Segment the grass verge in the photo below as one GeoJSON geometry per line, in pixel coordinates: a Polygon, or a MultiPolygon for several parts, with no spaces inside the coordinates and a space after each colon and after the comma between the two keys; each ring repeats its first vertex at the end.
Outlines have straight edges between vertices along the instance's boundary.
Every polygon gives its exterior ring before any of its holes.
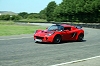
{"type": "Polygon", "coordinates": [[[37,19],[33,18],[35,19],[23,19],[18,21],[30,22],[47,22],[47,20],[43,19],[37,19]]]}
{"type": "Polygon", "coordinates": [[[36,31],[34,30],[41,29],[45,29],[47,27],[43,26],[36,26],[34,25],[30,26],[16,25],[15,23],[11,22],[3,22],[3,24],[0,20],[0,36],[5,36],[14,35],[27,34],[32,34],[36,31]]]}

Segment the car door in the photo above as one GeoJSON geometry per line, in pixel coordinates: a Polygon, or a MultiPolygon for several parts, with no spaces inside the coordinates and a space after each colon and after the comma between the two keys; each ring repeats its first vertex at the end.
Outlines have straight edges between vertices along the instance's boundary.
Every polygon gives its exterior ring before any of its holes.
{"type": "Polygon", "coordinates": [[[77,33],[77,31],[76,33],[74,29],[73,31],[71,27],[66,27],[63,33],[64,34],[63,37],[64,40],[74,40],[77,33]]]}
{"type": "Polygon", "coordinates": [[[69,36],[69,40],[76,40],[77,35],[78,31],[77,33],[78,30],[74,27],[71,27],[71,30],[68,32],[69,36]]]}
{"type": "Polygon", "coordinates": [[[71,33],[67,30],[65,30],[61,32],[62,40],[64,41],[69,40],[70,34],[71,33]]]}
{"type": "Polygon", "coordinates": [[[77,32],[73,31],[69,31],[68,33],[67,31],[68,38],[66,39],[71,40],[75,40],[75,39],[77,32]]]}

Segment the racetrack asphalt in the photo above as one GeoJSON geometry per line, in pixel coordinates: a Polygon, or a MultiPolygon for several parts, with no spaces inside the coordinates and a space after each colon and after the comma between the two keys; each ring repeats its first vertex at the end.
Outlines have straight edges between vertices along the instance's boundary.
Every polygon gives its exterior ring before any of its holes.
{"type": "Polygon", "coordinates": [[[39,43],[34,43],[33,38],[33,34],[13,35],[15,36],[1,36],[0,39],[0,66],[100,66],[100,62],[99,64],[100,58],[100,34],[99,36],[100,30],[98,29],[86,28],[82,28],[85,30],[85,37],[83,42],[66,42],[59,44],[55,44],[39,43]]]}

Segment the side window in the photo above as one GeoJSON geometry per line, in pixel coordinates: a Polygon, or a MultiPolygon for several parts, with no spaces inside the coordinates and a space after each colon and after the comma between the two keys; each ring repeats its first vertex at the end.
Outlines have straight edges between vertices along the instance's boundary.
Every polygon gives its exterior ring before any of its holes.
{"type": "Polygon", "coordinates": [[[59,26],[58,30],[59,29],[60,30],[64,30],[64,27],[63,26],[59,26]]]}
{"type": "Polygon", "coordinates": [[[64,28],[65,27],[61,26],[61,30],[64,30],[64,28]]]}

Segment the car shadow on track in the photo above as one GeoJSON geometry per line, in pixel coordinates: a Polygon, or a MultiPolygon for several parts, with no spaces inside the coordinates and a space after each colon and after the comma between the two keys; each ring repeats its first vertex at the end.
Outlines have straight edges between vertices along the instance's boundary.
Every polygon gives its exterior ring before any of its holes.
{"type": "MultiPolygon", "coordinates": [[[[78,42],[82,43],[88,41],[86,40],[82,40],[84,41],[79,42],[81,41],[63,41],[60,43],[58,44],[63,44],[70,43],[74,43],[78,42]]],[[[42,43],[40,42],[36,43],[39,44],[51,44],[52,45],[57,43],[49,43],[45,42],[47,43],[43,42],[42,43]]]]}
{"type": "Polygon", "coordinates": [[[82,43],[87,41],[85,40],[81,41],[64,41],[61,43],[76,43],[74,42],[82,43]]]}

